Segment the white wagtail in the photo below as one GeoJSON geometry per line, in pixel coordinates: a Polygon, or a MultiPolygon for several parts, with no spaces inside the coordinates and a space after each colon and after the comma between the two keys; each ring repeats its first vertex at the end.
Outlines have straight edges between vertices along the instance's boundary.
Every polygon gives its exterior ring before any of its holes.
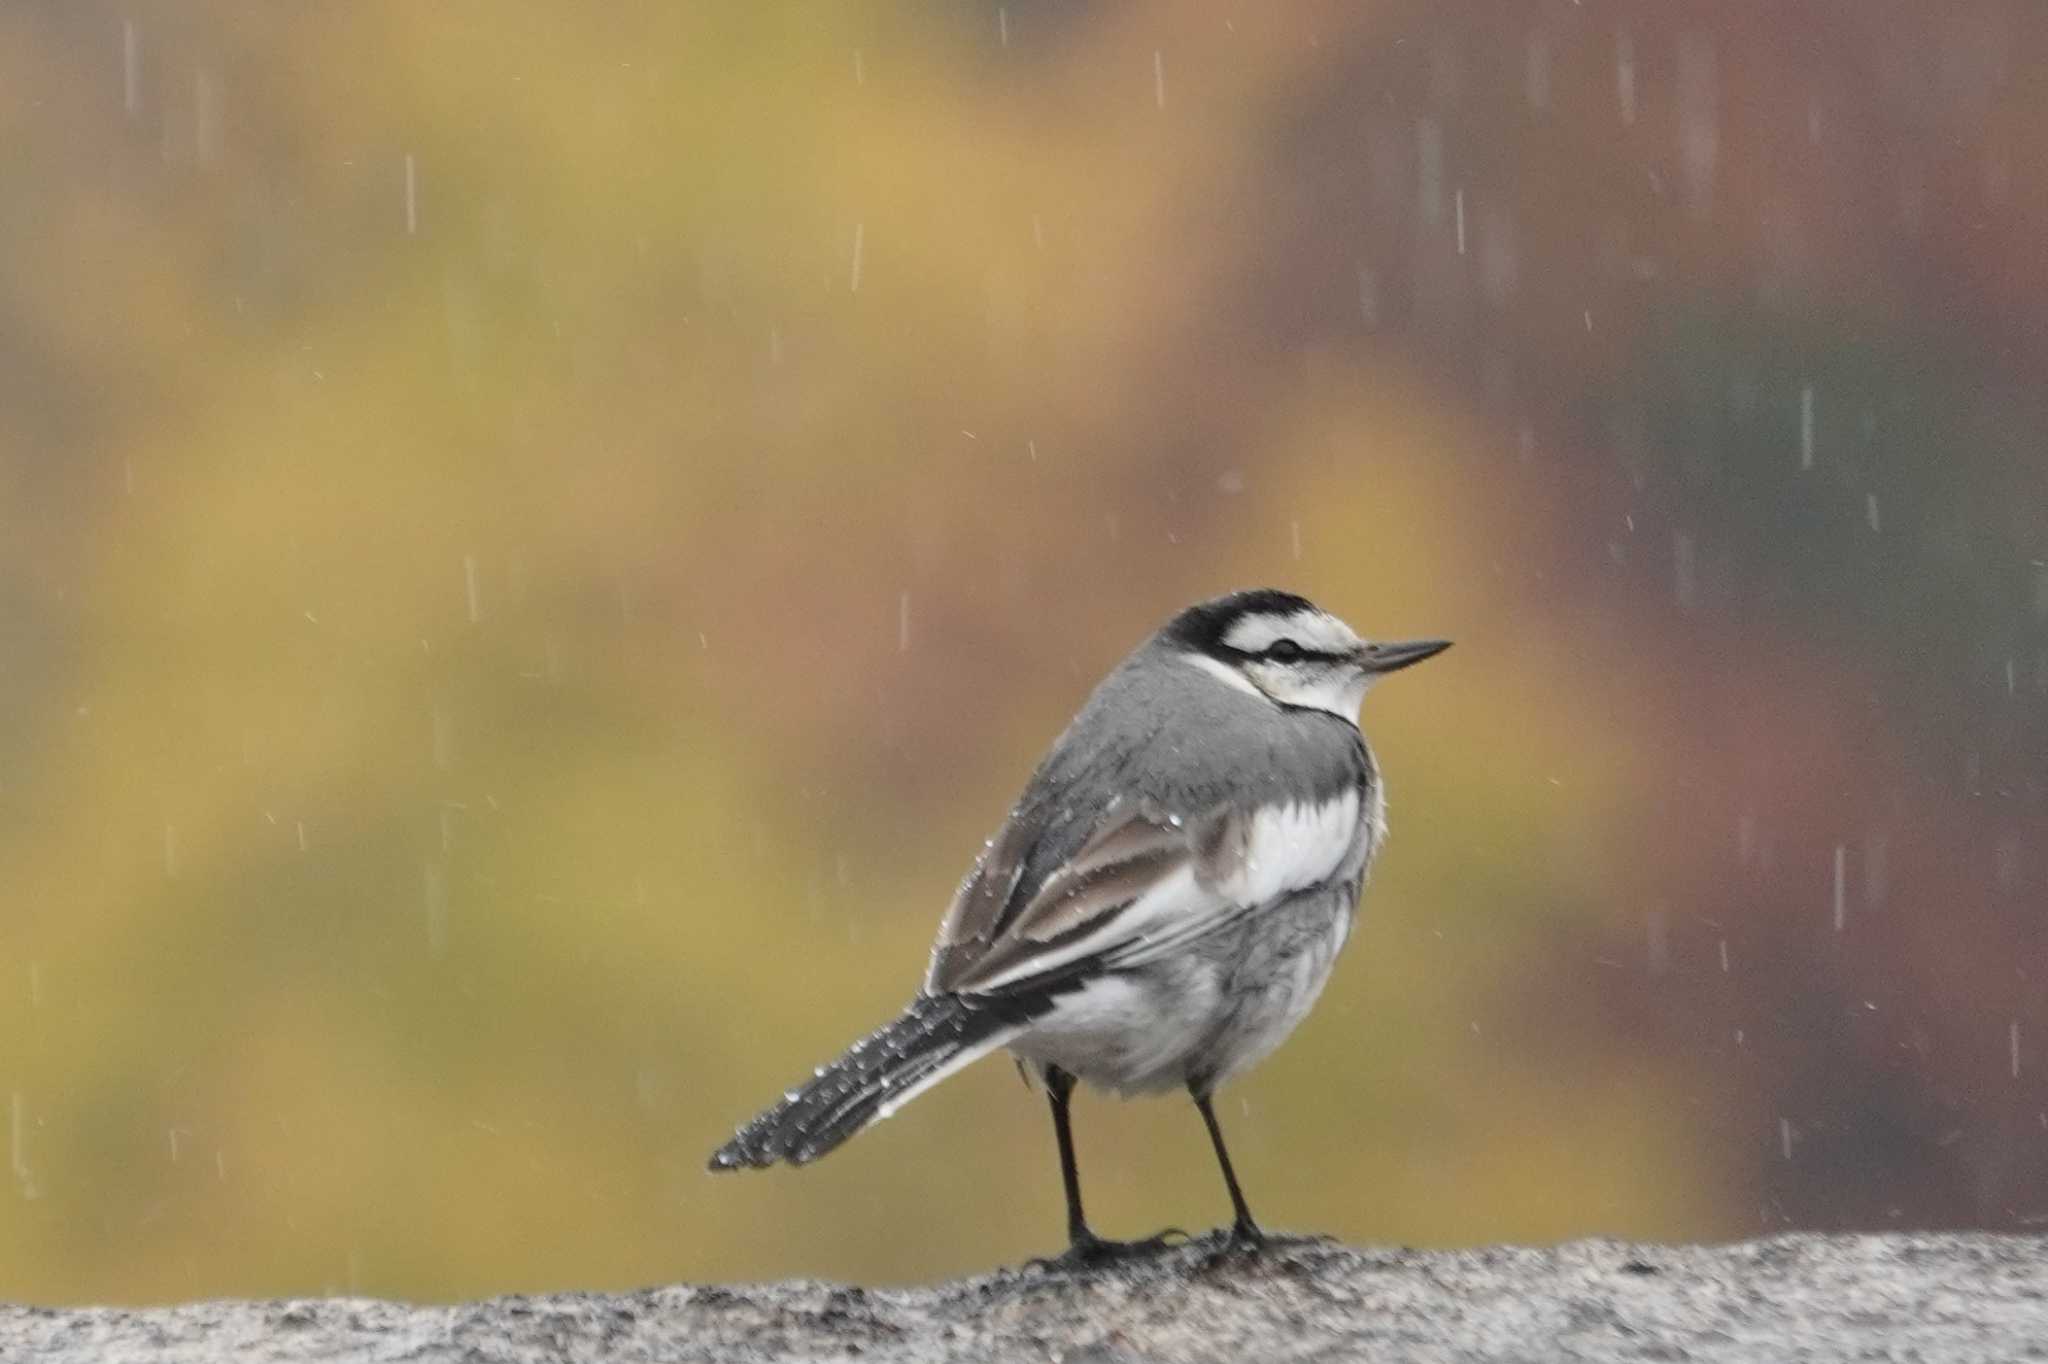
{"type": "Polygon", "coordinates": [[[1348,935],[1367,869],[1384,835],[1384,799],[1375,761],[1355,720],[1364,694],[1379,676],[1438,654],[1449,641],[1367,644],[1341,621],[1297,595],[1264,588],[1236,593],[1187,608],[1110,672],[1042,762],[1009,816],[957,891],[940,930],[923,987],[899,1018],[870,1035],[743,1127],[710,1158],[712,1170],[811,1162],[986,1053],[1007,1046],[1049,1096],[1067,1207],[1070,1247],[1060,1262],[1081,1265],[1159,1246],[1171,1232],[1130,1244],[1099,1239],[1084,1220],[1068,1105],[1076,1079],[1125,1095],[1185,1087],[1203,1117],[1235,1211],[1230,1243],[1249,1248],[1262,1240],[1233,1171],[1211,1103],[1218,1086],[1271,1053],[1313,1006],[1348,935]]]}

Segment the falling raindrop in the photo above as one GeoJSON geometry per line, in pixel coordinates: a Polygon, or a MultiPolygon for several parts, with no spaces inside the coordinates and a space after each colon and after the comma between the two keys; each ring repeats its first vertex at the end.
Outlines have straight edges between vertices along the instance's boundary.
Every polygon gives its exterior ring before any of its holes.
{"type": "Polygon", "coordinates": [[[417,173],[416,160],[413,153],[407,152],[404,157],[403,169],[404,175],[404,210],[407,236],[417,235],[418,222],[417,173]]]}
{"type": "Polygon", "coordinates": [[[1800,394],[1799,426],[1800,440],[1800,469],[1811,470],[1814,462],[1815,428],[1815,398],[1813,384],[1807,383],[1802,386],[1800,394]]]}
{"type": "Polygon", "coordinates": [[[1833,859],[1832,903],[1832,919],[1834,931],[1839,934],[1845,929],[1846,917],[1846,846],[1839,843],[1834,846],[1833,859]]]}
{"type": "Polygon", "coordinates": [[[1009,27],[1006,7],[999,6],[997,11],[1000,46],[1007,48],[1010,40],[1009,27]]]}
{"type": "Polygon", "coordinates": [[[1290,522],[1290,537],[1292,557],[1297,563],[1302,559],[1302,541],[1301,522],[1297,519],[1290,522]]]}
{"type": "Polygon", "coordinates": [[[1455,240],[1457,254],[1461,256],[1466,255],[1466,226],[1464,189],[1460,187],[1454,193],[1455,240]]]}
{"type": "Polygon", "coordinates": [[[1153,56],[1153,65],[1155,104],[1157,108],[1164,110],[1166,103],[1166,81],[1163,58],[1163,50],[1155,49],[1153,56]]]}
{"type": "Polygon", "coordinates": [[[2019,1078],[2021,1070],[2020,1023],[2016,1018],[2009,1022],[2008,1035],[2008,1044],[2010,1073],[2013,1079],[2019,1078]]]}
{"type": "Polygon", "coordinates": [[[1794,1138],[1795,1134],[1793,1126],[1789,1119],[1781,1116],[1779,1120],[1779,1132],[1781,1153],[1782,1159],[1789,1162],[1793,1157],[1794,1138]]]}
{"type": "Polygon", "coordinates": [[[1875,493],[1866,493],[1866,518],[1869,529],[1873,533],[1880,533],[1881,527],[1878,499],[1875,493]]]}
{"type": "Polygon", "coordinates": [[[124,19],[122,25],[123,108],[126,115],[132,118],[140,111],[141,40],[140,26],[132,19],[124,19]]]}
{"type": "Polygon", "coordinates": [[[1636,80],[1634,43],[1630,33],[1623,31],[1616,35],[1616,89],[1621,121],[1624,126],[1632,126],[1636,117],[1636,80]]]}
{"type": "Polygon", "coordinates": [[[478,578],[476,558],[473,554],[464,554],[463,565],[467,613],[468,622],[473,625],[480,622],[480,607],[478,578]]]}
{"type": "Polygon", "coordinates": [[[862,275],[864,248],[864,222],[858,222],[855,227],[852,250],[850,277],[850,292],[857,293],[860,287],[862,275]]]}
{"type": "Polygon", "coordinates": [[[1711,40],[1698,34],[1685,34],[1678,43],[1678,117],[1681,161],[1685,177],[1688,205],[1696,216],[1704,216],[1711,206],[1718,149],[1718,99],[1715,50],[1711,40]]]}

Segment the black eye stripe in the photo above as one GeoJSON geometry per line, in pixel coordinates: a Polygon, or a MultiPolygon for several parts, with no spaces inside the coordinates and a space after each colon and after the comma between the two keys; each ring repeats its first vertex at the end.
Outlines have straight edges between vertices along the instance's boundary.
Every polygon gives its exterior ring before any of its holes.
{"type": "Polygon", "coordinates": [[[1341,662],[1345,656],[1339,653],[1309,648],[1294,640],[1282,638],[1257,651],[1244,650],[1225,645],[1216,650],[1226,657],[1241,663],[1270,662],[1289,664],[1306,662],[1333,663],[1341,662]]]}

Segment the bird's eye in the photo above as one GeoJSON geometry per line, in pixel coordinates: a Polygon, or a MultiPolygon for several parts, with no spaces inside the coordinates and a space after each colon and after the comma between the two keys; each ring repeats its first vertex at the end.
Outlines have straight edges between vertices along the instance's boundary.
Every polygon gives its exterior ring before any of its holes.
{"type": "Polygon", "coordinates": [[[1299,662],[1305,655],[1303,648],[1292,639],[1282,638],[1272,643],[1265,651],[1265,657],[1269,660],[1284,663],[1299,662]]]}

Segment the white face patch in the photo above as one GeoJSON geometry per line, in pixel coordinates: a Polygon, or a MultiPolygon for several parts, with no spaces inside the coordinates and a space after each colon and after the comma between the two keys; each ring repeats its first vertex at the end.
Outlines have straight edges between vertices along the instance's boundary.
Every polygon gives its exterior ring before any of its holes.
{"type": "Polygon", "coordinates": [[[1363,642],[1343,621],[1318,609],[1252,614],[1236,622],[1222,639],[1228,648],[1250,655],[1262,654],[1280,640],[1290,640],[1310,656],[1289,662],[1255,657],[1234,666],[1217,660],[1199,659],[1215,675],[1249,687],[1282,705],[1322,709],[1354,723],[1372,676],[1347,659],[1363,642]],[[1344,660],[1313,655],[1342,655],[1344,660]]]}
{"type": "Polygon", "coordinates": [[[1308,652],[1338,654],[1353,651],[1361,645],[1360,639],[1344,622],[1325,612],[1311,609],[1282,614],[1262,613],[1247,616],[1235,623],[1223,639],[1227,646],[1245,653],[1260,654],[1281,638],[1291,639],[1308,652]]]}
{"type": "Polygon", "coordinates": [[[1351,664],[1310,660],[1289,664],[1256,659],[1244,665],[1241,673],[1263,694],[1284,705],[1322,709],[1356,724],[1363,697],[1375,676],[1351,664]]]}

